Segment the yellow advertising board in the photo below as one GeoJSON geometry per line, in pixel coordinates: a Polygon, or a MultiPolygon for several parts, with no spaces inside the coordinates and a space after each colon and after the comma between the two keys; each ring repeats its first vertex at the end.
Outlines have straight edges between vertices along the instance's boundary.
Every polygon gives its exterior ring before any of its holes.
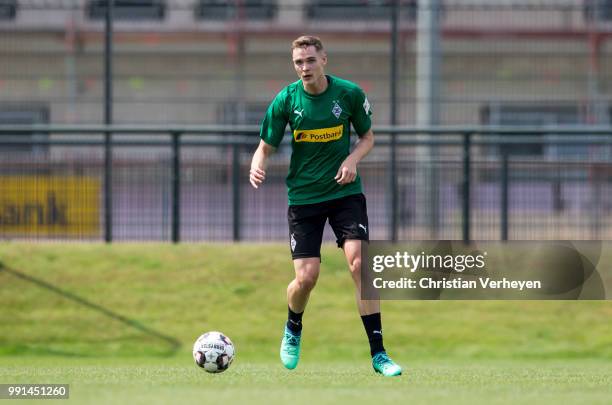
{"type": "Polygon", "coordinates": [[[100,181],[96,178],[81,176],[25,176],[12,175],[8,176],[0,176],[0,236],[93,236],[98,236],[100,232],[100,181]]]}

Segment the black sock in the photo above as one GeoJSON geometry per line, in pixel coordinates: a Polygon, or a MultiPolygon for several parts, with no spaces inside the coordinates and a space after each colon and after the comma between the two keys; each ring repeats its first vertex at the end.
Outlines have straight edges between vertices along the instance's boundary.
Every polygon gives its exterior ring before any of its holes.
{"type": "Polygon", "coordinates": [[[362,321],[367,334],[370,346],[370,351],[372,356],[379,352],[384,351],[382,330],[381,321],[381,313],[375,313],[373,314],[361,316],[362,321]]]}
{"type": "Polygon", "coordinates": [[[288,306],[288,315],[287,328],[295,334],[298,335],[301,333],[302,327],[302,318],[303,312],[299,313],[297,313],[293,312],[288,306]]]}

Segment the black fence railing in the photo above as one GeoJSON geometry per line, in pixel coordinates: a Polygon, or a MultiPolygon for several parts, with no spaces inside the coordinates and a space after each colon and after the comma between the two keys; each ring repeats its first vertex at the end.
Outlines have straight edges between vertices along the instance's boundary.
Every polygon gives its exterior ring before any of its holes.
{"type": "MultiPolygon", "coordinates": [[[[270,163],[268,179],[262,189],[255,191],[248,186],[248,170],[251,156],[258,141],[258,128],[251,126],[174,126],[156,127],[130,126],[0,126],[0,239],[25,238],[131,240],[284,240],[287,230],[283,215],[286,205],[284,181],[291,144],[287,139],[270,163]]],[[[609,239],[612,234],[612,127],[459,127],[429,128],[375,127],[376,147],[359,167],[368,199],[371,234],[374,239],[609,239]],[[517,145],[538,145],[526,154],[517,145]]]]}

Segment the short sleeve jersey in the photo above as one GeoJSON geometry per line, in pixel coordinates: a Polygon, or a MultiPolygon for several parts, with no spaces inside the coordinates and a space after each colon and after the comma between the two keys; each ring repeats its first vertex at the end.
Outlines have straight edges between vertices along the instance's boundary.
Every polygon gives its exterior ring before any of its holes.
{"type": "Polygon", "coordinates": [[[316,95],[306,93],[300,80],[289,85],[279,92],[269,107],[261,125],[260,137],[267,144],[278,147],[284,136],[286,125],[289,124],[292,134],[292,152],[289,170],[286,180],[289,205],[301,205],[322,202],[362,192],[361,180],[358,174],[353,183],[339,185],[334,178],[341,164],[350,152],[350,125],[352,125],[359,136],[364,135],[371,127],[371,117],[372,111],[364,91],[352,82],[328,75],[328,86],[323,93],[316,95]]]}

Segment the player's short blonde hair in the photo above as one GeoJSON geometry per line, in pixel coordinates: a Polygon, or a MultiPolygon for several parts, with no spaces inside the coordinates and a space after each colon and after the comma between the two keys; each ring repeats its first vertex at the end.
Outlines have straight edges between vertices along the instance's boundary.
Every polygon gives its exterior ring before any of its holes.
{"type": "Polygon", "coordinates": [[[291,49],[292,50],[299,48],[305,48],[309,46],[314,46],[317,52],[324,52],[324,47],[319,37],[306,35],[305,36],[301,36],[293,41],[291,49]]]}

